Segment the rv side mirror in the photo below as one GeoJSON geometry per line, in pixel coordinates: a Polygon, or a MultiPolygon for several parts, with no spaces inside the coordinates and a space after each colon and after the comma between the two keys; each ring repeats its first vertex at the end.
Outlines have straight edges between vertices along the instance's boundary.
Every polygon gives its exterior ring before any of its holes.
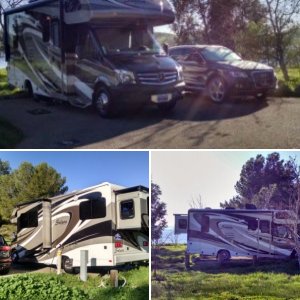
{"type": "Polygon", "coordinates": [[[168,56],[169,54],[169,45],[166,43],[163,44],[163,49],[168,56]]]}

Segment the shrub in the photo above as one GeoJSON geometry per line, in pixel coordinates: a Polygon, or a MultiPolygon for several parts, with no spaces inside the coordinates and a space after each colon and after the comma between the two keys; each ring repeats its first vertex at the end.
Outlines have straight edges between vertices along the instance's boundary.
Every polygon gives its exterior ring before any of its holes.
{"type": "Polygon", "coordinates": [[[63,300],[80,300],[87,299],[87,296],[84,291],[78,288],[74,287],[67,287],[59,277],[55,276],[44,276],[36,274],[37,275],[26,275],[16,275],[16,276],[0,278],[0,300],[54,300],[58,299],[63,300]]]}
{"type": "Polygon", "coordinates": [[[300,97],[300,85],[297,85],[295,89],[295,93],[294,91],[295,97],[300,97]]]}
{"type": "Polygon", "coordinates": [[[289,86],[289,85],[282,81],[279,81],[278,85],[278,89],[275,92],[275,96],[282,97],[290,97],[294,96],[294,94],[290,87],[289,86]]]}

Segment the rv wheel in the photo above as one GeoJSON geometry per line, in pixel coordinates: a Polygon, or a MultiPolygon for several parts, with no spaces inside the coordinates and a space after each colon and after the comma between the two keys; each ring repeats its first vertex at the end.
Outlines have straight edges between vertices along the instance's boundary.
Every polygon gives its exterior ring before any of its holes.
{"type": "Polygon", "coordinates": [[[96,89],[94,96],[94,105],[97,111],[100,115],[101,117],[106,118],[111,118],[114,114],[114,110],[113,106],[112,97],[110,93],[106,87],[100,86],[96,89]]]}
{"type": "Polygon", "coordinates": [[[62,259],[62,267],[65,272],[69,274],[77,274],[78,272],[78,268],[74,268],[73,266],[73,262],[72,261],[69,257],[63,256],[62,259]]]}
{"type": "Polygon", "coordinates": [[[30,81],[28,80],[26,80],[24,86],[25,92],[28,97],[32,98],[33,96],[33,89],[30,81]]]}
{"type": "Polygon", "coordinates": [[[217,259],[218,261],[220,265],[221,265],[229,261],[230,259],[230,255],[229,251],[225,250],[221,250],[218,252],[217,259]]]}

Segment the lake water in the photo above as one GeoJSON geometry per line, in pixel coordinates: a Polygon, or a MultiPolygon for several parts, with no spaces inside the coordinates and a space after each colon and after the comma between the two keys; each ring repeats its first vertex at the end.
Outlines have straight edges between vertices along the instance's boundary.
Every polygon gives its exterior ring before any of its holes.
{"type": "Polygon", "coordinates": [[[181,234],[176,237],[174,234],[174,228],[172,227],[167,227],[163,232],[161,240],[162,243],[167,244],[172,244],[176,243],[181,244],[185,244],[187,241],[187,235],[185,234],[181,234]]]}

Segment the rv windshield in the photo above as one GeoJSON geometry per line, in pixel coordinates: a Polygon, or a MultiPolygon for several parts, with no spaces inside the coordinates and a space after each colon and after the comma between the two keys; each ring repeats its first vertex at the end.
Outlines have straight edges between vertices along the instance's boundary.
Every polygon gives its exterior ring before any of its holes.
{"type": "Polygon", "coordinates": [[[94,31],[97,38],[100,43],[102,50],[105,55],[119,55],[126,54],[124,55],[147,54],[164,54],[164,52],[159,44],[151,32],[147,27],[125,27],[120,28],[96,28],[94,31]]]}

